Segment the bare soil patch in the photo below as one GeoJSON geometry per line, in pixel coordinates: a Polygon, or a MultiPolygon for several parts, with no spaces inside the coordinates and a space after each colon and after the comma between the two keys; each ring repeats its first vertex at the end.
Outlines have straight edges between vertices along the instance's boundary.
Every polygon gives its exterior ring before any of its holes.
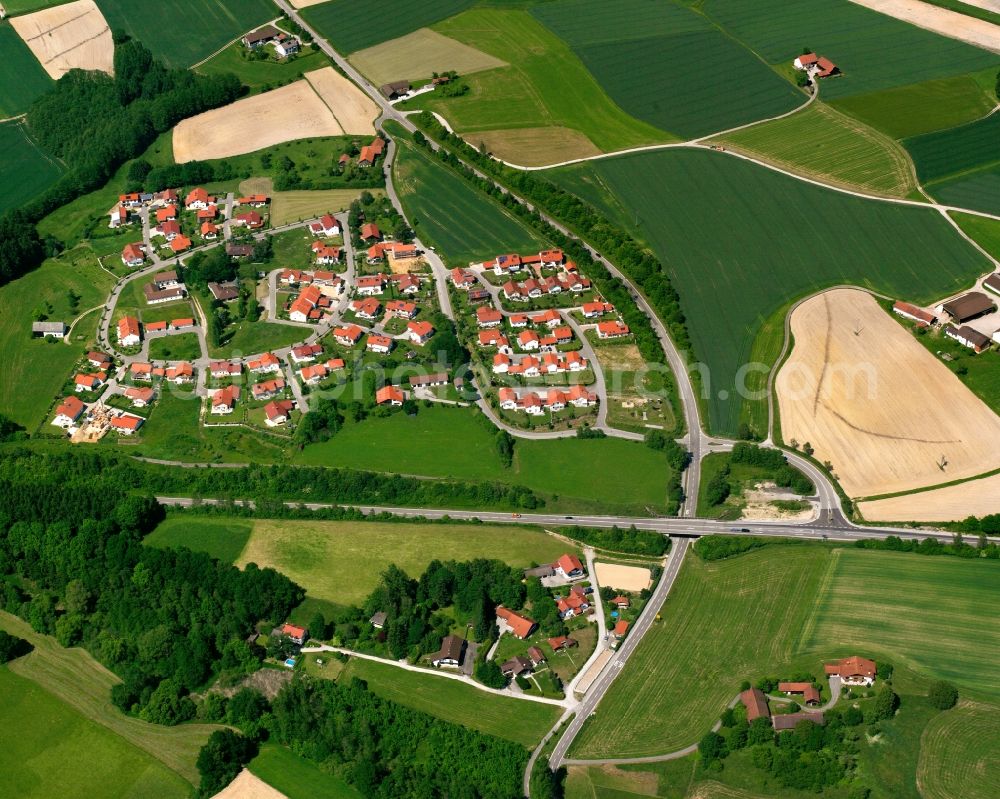
{"type": "Polygon", "coordinates": [[[855,289],[836,289],[807,300],[791,314],[791,329],[795,342],[792,354],[777,376],[776,385],[784,441],[810,442],[819,461],[830,461],[846,493],[855,498],[905,491],[983,474],[1000,465],[1000,418],[866,293],[855,289]]]}
{"type": "Polygon", "coordinates": [[[113,41],[110,28],[94,0],[77,0],[70,3],[41,10],[27,15],[11,18],[10,23],[50,76],[56,80],[71,69],[98,70],[113,75],[113,41]]]}
{"type": "Polygon", "coordinates": [[[352,82],[331,67],[327,67],[306,73],[303,75],[335,117],[343,132],[349,134],[374,134],[375,130],[373,121],[378,115],[378,109],[374,102],[352,82]]]}
{"type": "Polygon", "coordinates": [[[287,799],[286,795],[269,785],[245,768],[228,786],[214,796],[213,799],[287,799]]]}
{"type": "MultiPolygon", "coordinates": [[[[918,0],[851,0],[855,3],[936,33],[996,52],[1000,52],[1000,28],[988,22],[918,0]]],[[[987,7],[978,3],[971,3],[983,7],[987,7]]]]}
{"type": "Polygon", "coordinates": [[[600,154],[601,150],[582,132],[566,127],[554,126],[550,127],[507,129],[469,133],[465,140],[478,149],[481,143],[497,158],[519,166],[546,166],[577,158],[583,158],[600,154]]]}
{"type": "Polygon", "coordinates": [[[594,566],[597,580],[599,585],[636,593],[650,587],[650,573],[649,568],[606,563],[595,562],[594,566]]]}
{"type": "Polygon", "coordinates": [[[291,5],[296,9],[300,9],[312,6],[317,5],[323,2],[327,2],[327,0],[290,0],[291,5]]]}
{"type": "Polygon", "coordinates": [[[423,28],[404,36],[358,51],[350,56],[349,61],[360,71],[378,85],[398,80],[417,80],[432,77],[433,73],[441,73],[453,70],[461,74],[466,74],[508,66],[507,62],[427,28],[423,28]]]}
{"type": "Polygon", "coordinates": [[[936,522],[959,521],[971,515],[982,516],[1000,512],[1000,474],[938,489],[868,502],[859,502],[859,508],[865,519],[872,521],[913,521],[936,522]]]}
{"type": "Polygon", "coordinates": [[[342,135],[344,131],[328,107],[306,80],[300,80],[275,90],[239,100],[227,106],[209,111],[181,121],[174,129],[173,138],[174,159],[177,163],[226,157],[251,152],[295,139],[342,135]]]}

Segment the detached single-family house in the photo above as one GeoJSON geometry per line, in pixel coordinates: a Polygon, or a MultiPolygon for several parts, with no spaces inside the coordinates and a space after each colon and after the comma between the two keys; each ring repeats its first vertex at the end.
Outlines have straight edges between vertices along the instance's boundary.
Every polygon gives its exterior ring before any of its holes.
{"type": "Polygon", "coordinates": [[[872,685],[876,676],[877,667],[874,661],[858,656],[852,656],[840,660],[834,663],[824,664],[824,670],[827,675],[839,676],[844,685],[859,685],[868,686],[872,685]]]}
{"type": "Polygon", "coordinates": [[[239,362],[224,361],[220,360],[211,362],[209,367],[211,376],[215,378],[227,378],[241,375],[242,367],[239,362]]]}
{"type": "Polygon", "coordinates": [[[393,406],[401,406],[405,399],[405,393],[395,386],[387,385],[380,389],[376,393],[376,405],[389,404],[393,406]]]}
{"type": "Polygon", "coordinates": [[[143,417],[125,412],[122,413],[110,419],[110,428],[120,435],[131,436],[141,427],[145,420],[143,417]]]}
{"type": "Polygon", "coordinates": [[[279,377],[271,380],[261,382],[252,385],[251,390],[254,399],[259,401],[272,398],[283,392],[285,388],[285,380],[279,377]]]}
{"type": "Polygon", "coordinates": [[[122,251],[121,258],[123,264],[130,267],[141,266],[145,261],[144,246],[142,243],[131,243],[124,246],[122,251]]]}
{"type": "Polygon", "coordinates": [[[303,645],[309,636],[309,632],[307,628],[295,625],[286,622],[280,629],[280,634],[289,638],[295,644],[299,646],[303,645]]]}
{"type": "Polygon", "coordinates": [[[533,620],[507,608],[502,605],[498,605],[496,611],[497,623],[502,632],[507,629],[515,637],[522,640],[527,638],[534,632],[537,627],[537,623],[533,620]]]}
{"type": "Polygon", "coordinates": [[[198,187],[189,192],[184,203],[186,208],[190,210],[204,210],[216,204],[216,198],[208,194],[204,188],[198,187]]]}
{"type": "Polygon", "coordinates": [[[533,665],[530,659],[522,655],[512,657],[501,665],[501,672],[508,677],[516,677],[522,674],[532,672],[533,665]]]}
{"type": "Polygon", "coordinates": [[[59,427],[66,429],[72,426],[83,414],[86,408],[85,404],[78,398],[74,396],[70,396],[65,398],[61,404],[57,407],[52,424],[59,427]]]}
{"type": "Polygon", "coordinates": [[[407,330],[406,335],[414,344],[421,345],[425,344],[435,333],[434,327],[428,321],[411,321],[407,323],[407,330]]]}
{"type": "Polygon", "coordinates": [[[341,234],[341,228],[339,223],[333,215],[327,213],[321,217],[318,221],[314,222],[309,225],[310,232],[315,236],[330,237],[341,234]]]}
{"type": "Polygon", "coordinates": [[[598,322],[597,329],[599,338],[604,339],[611,339],[624,337],[629,335],[630,331],[629,327],[621,321],[598,322]]]}
{"type": "Polygon", "coordinates": [[[381,294],[385,291],[386,278],[384,274],[379,273],[375,275],[366,275],[358,277],[355,284],[358,295],[371,296],[381,294]]]}
{"type": "Polygon", "coordinates": [[[552,564],[555,574],[565,579],[574,579],[579,578],[585,575],[585,571],[583,565],[577,556],[568,553],[561,556],[556,562],[552,564]]]}
{"type": "Polygon", "coordinates": [[[364,331],[360,326],[353,324],[349,324],[342,327],[337,328],[333,331],[333,335],[336,341],[343,346],[351,347],[357,344],[364,335],[364,331]]]}
{"type": "Polygon", "coordinates": [[[476,309],[476,317],[478,326],[486,328],[492,327],[496,327],[502,324],[503,318],[503,314],[498,310],[492,307],[486,306],[482,306],[476,309]]]}
{"type": "Polygon", "coordinates": [[[276,373],[280,371],[280,360],[273,353],[267,352],[257,358],[249,361],[247,365],[250,372],[257,374],[276,373]]]}
{"type": "Polygon", "coordinates": [[[294,407],[294,402],[291,400],[283,400],[279,401],[271,401],[264,406],[265,422],[267,426],[272,427],[278,426],[286,424],[294,407]]]}
{"type": "Polygon", "coordinates": [[[242,42],[244,46],[250,49],[256,49],[265,44],[277,39],[281,33],[277,28],[271,25],[266,25],[258,29],[245,34],[242,38],[242,42]]]}
{"type": "Polygon", "coordinates": [[[119,344],[124,347],[137,346],[141,341],[140,323],[137,318],[130,316],[124,316],[119,321],[117,327],[117,332],[119,344]]]}
{"type": "Polygon", "coordinates": [[[580,645],[577,640],[567,636],[555,636],[557,637],[548,638],[547,642],[553,651],[557,652],[580,645]]]}
{"type": "Polygon", "coordinates": [[[154,389],[150,387],[129,387],[124,392],[124,396],[131,401],[134,407],[145,407],[152,401],[155,395],[154,389]]]}
{"type": "Polygon", "coordinates": [[[218,390],[212,395],[211,402],[212,403],[211,412],[214,415],[227,415],[233,412],[240,397],[240,387],[234,384],[218,390]]]}
{"type": "Polygon", "coordinates": [[[366,344],[366,349],[371,352],[378,354],[388,354],[392,349],[394,343],[392,337],[375,334],[369,334],[366,344]]]}
{"type": "Polygon", "coordinates": [[[432,657],[432,664],[436,667],[460,667],[465,653],[466,644],[465,640],[455,635],[448,635],[443,638],[441,644],[440,651],[432,657]]]}

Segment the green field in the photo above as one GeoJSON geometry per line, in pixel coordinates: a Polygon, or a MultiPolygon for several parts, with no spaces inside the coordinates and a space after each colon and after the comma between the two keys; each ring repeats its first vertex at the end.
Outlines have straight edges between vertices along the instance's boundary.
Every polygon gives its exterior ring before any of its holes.
{"type": "Polygon", "coordinates": [[[714,139],[726,146],[786,169],[820,181],[872,193],[905,198],[916,188],[912,165],[906,151],[894,140],[822,103],[813,103],[809,108],[783,119],[767,122],[714,139]]]}
{"type": "Polygon", "coordinates": [[[904,144],[911,155],[922,183],[931,184],[945,179],[977,172],[1000,164],[1000,113],[995,113],[974,122],[945,130],[907,139],[904,144]]]}
{"type": "Polygon", "coordinates": [[[227,519],[218,519],[184,516],[169,517],[159,524],[155,530],[144,539],[144,543],[150,546],[165,548],[173,548],[186,547],[194,551],[204,552],[215,558],[227,563],[235,562],[246,545],[252,532],[252,522],[227,519]]]}
{"type": "Polygon", "coordinates": [[[0,381],[0,411],[31,430],[44,420],[57,392],[70,375],[69,371],[82,354],[91,348],[94,326],[87,326],[89,333],[80,341],[75,330],[70,345],[51,339],[35,339],[30,336],[33,310],[49,303],[52,309],[49,319],[71,323],[74,316],[102,303],[113,282],[112,277],[98,267],[96,258],[84,247],[63,253],[59,258],[46,260],[39,268],[0,288],[0,356],[4,365],[4,379],[0,381]],[[67,292],[72,289],[80,295],[78,311],[71,312],[67,292]]]}
{"type": "Polygon", "coordinates": [[[301,341],[310,334],[308,330],[293,325],[260,321],[255,322],[241,321],[227,332],[220,347],[209,347],[210,357],[235,357],[250,354],[255,354],[292,345],[301,341]]]}
{"type": "Polygon", "coordinates": [[[1000,260],[1000,220],[993,219],[955,212],[951,212],[950,216],[958,224],[965,234],[969,236],[995,258],[1000,260]]]}
{"type": "Polygon", "coordinates": [[[620,0],[616,2],[563,0],[534,7],[532,13],[568,44],[614,101],[635,118],[684,138],[701,136],[786,112],[805,102],[805,96],[752,53],[714,27],[708,20],[688,8],[654,0],[620,0]],[[724,75],[739,76],[738,80],[719,79],[724,75]],[[705,58],[710,53],[711,67],[706,69],[705,58]]]}
{"type": "Polygon", "coordinates": [[[991,168],[932,184],[926,190],[941,203],[1000,215],[1000,164],[991,168]]]}
{"type": "Polygon", "coordinates": [[[361,799],[361,794],[344,781],[323,771],[312,762],[301,757],[283,747],[272,744],[267,744],[262,747],[260,752],[248,766],[251,772],[290,799],[315,799],[319,797],[326,799],[361,799]]]}
{"type": "Polygon", "coordinates": [[[196,71],[207,75],[220,74],[229,72],[238,76],[243,84],[249,87],[252,93],[264,91],[289,82],[301,77],[303,73],[327,66],[330,62],[318,48],[306,49],[296,57],[278,61],[269,59],[263,61],[251,60],[242,56],[248,50],[240,43],[236,43],[220,52],[198,67],[196,71]]]}
{"type": "Polygon", "coordinates": [[[996,745],[997,731],[995,706],[963,701],[957,707],[935,717],[928,725],[923,733],[917,775],[924,799],[992,799],[1000,794],[1000,765],[996,745]]]}
{"type": "Polygon", "coordinates": [[[976,120],[991,111],[995,103],[995,96],[988,84],[995,78],[994,70],[988,70],[984,76],[985,80],[979,81],[973,76],[965,75],[936,79],[888,90],[842,98],[832,101],[835,107],[898,139],[952,127],[976,120]]]}
{"type": "Polygon", "coordinates": [[[843,76],[822,81],[821,97],[836,98],[888,89],[933,79],[965,74],[1000,65],[1000,56],[919,28],[844,0],[832,0],[824,4],[792,3],[787,0],[704,0],[699,9],[728,33],[772,64],[790,63],[805,47],[827,57],[841,68],[843,76]]]}
{"type": "MultiPolygon", "coordinates": [[[[242,567],[249,562],[273,567],[307,589],[308,597],[336,604],[361,604],[377,585],[384,571],[394,563],[416,579],[433,559],[467,561],[476,558],[489,558],[502,560],[513,566],[523,567],[553,561],[572,548],[562,541],[537,530],[480,525],[450,525],[388,522],[348,522],[255,520],[248,543],[235,562],[242,567]]],[[[190,523],[197,528],[207,521],[210,535],[217,524],[213,519],[191,518],[190,523]]],[[[176,537],[168,531],[167,538],[176,537]]]]}
{"type": "Polygon", "coordinates": [[[60,163],[44,154],[27,135],[23,126],[17,122],[0,123],[0,150],[3,154],[0,165],[0,213],[22,206],[42,193],[58,180],[65,170],[60,163]]]}
{"type": "Polygon", "coordinates": [[[526,11],[476,8],[434,26],[434,30],[508,62],[510,66],[464,76],[471,90],[464,97],[440,98],[431,93],[418,99],[419,106],[441,113],[456,130],[465,133],[558,126],[580,131],[600,150],[611,150],[669,140],[671,136],[631,117],[609,98],[598,82],[568,46],[526,11]]]}
{"type": "MultiPolygon", "coordinates": [[[[8,21],[2,20],[0,24],[0,50],[4,55],[4,68],[0,73],[0,119],[25,113],[32,102],[52,85],[51,79],[8,21]]],[[[0,144],[1,151],[6,154],[8,150],[6,144],[0,144]]]]}
{"type": "Polygon", "coordinates": [[[200,61],[242,34],[278,16],[278,9],[269,0],[242,0],[238,3],[228,3],[223,0],[163,0],[138,6],[128,0],[96,0],[112,30],[122,30],[143,42],[157,58],[172,67],[187,68],[200,61]]]}
{"type": "Polygon", "coordinates": [[[57,699],[29,680],[14,674],[0,665],[0,693],[5,699],[0,705],[0,726],[5,731],[4,744],[0,749],[0,770],[4,795],[24,799],[48,799],[52,796],[90,798],[157,796],[166,799],[190,795],[191,786],[152,757],[57,699]]]}
{"type": "MultiPolygon", "coordinates": [[[[696,358],[708,366],[708,424],[712,431],[734,434],[741,419],[748,419],[750,404],[738,397],[740,369],[748,362],[761,324],[790,300],[839,283],[857,284],[924,303],[962,289],[989,267],[985,259],[957,234],[937,212],[862,199],[812,185],[741,160],[713,152],[685,149],[630,155],[546,172],[562,186],[582,196],[646,242],[670,269],[686,315],[696,358]]],[[[776,352],[776,347],[759,345],[757,352],[776,352]]],[[[771,364],[748,367],[760,374],[771,364]]],[[[772,327],[775,336],[782,334],[780,326],[772,327]]],[[[763,403],[763,396],[748,401],[763,403]]]]}
{"type": "Polygon", "coordinates": [[[398,151],[394,166],[394,184],[409,220],[424,243],[435,247],[449,266],[464,266],[473,261],[482,261],[504,252],[534,253],[547,246],[546,242],[493,199],[477,191],[436,158],[397,138],[398,151]]]}
{"type": "Polygon", "coordinates": [[[807,545],[775,545],[727,560],[704,563],[691,552],[662,613],[663,621],[651,629],[620,679],[616,681],[574,746],[572,757],[629,757],[669,752],[699,739],[738,688],[739,682],[786,669],[817,669],[824,659],[858,653],[897,665],[896,690],[902,693],[923,693],[927,679],[948,679],[955,683],[964,697],[992,702],[1000,693],[1000,633],[983,618],[983,609],[995,606],[1000,590],[1000,565],[994,562],[807,545]]]}
{"type": "Polygon", "coordinates": [[[534,746],[555,723],[561,713],[560,707],[523,700],[496,696],[452,680],[407,671],[393,666],[359,658],[352,658],[338,679],[357,677],[366,681],[374,693],[405,706],[478,731],[530,747],[534,746]]]}
{"type": "MultiPolygon", "coordinates": [[[[8,664],[9,671],[38,686],[61,703],[67,713],[80,714],[100,729],[108,732],[117,740],[120,751],[129,750],[149,755],[146,766],[151,775],[158,770],[149,766],[163,765],[159,770],[170,778],[161,783],[166,787],[175,784],[189,790],[184,781],[197,785],[199,777],[195,764],[198,753],[213,730],[218,729],[215,725],[191,724],[169,727],[148,723],[122,713],[110,701],[110,688],[120,680],[81,648],[63,648],[51,637],[35,633],[25,621],[0,611],[0,629],[30,641],[35,647],[33,652],[8,664]]],[[[130,799],[157,794],[124,792],[130,799]]],[[[60,767],[71,765],[71,759],[68,753],[60,767]]],[[[55,787],[73,788],[72,782],[55,787]]],[[[6,721],[1,729],[10,730],[11,726],[6,721]]],[[[50,728],[47,734],[51,737],[56,731],[50,728]]],[[[43,792],[38,796],[52,796],[43,792]]]]}
{"type": "Polygon", "coordinates": [[[351,0],[331,0],[303,10],[302,17],[344,55],[402,36],[461,12],[475,4],[476,0],[375,0],[361,5],[351,0]]]}
{"type": "Polygon", "coordinates": [[[359,424],[347,423],[334,439],[322,444],[310,445],[293,460],[304,465],[338,466],[379,471],[474,480],[490,480],[526,485],[547,496],[547,508],[642,512],[646,507],[662,508],[666,501],[666,482],[670,472],[663,456],[639,443],[616,438],[594,439],[518,440],[512,467],[504,470],[494,450],[495,431],[471,410],[434,406],[421,408],[415,417],[399,414],[367,420],[359,424]],[[615,463],[614,471],[595,468],[595,464],[615,463]]]}
{"type": "Polygon", "coordinates": [[[201,353],[197,333],[184,333],[151,340],[149,346],[149,359],[154,360],[184,360],[191,361],[199,358],[201,353]]]}

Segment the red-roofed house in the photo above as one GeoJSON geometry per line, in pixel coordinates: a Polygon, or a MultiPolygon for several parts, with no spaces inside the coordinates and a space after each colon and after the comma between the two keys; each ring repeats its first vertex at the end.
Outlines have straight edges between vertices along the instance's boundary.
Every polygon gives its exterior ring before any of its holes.
{"type": "Polygon", "coordinates": [[[110,420],[110,425],[113,430],[121,435],[129,436],[136,432],[142,425],[145,421],[143,417],[125,412],[119,415],[114,417],[110,420]]]}
{"type": "Polygon", "coordinates": [[[86,407],[80,399],[74,396],[70,396],[65,398],[61,404],[57,407],[54,419],[52,424],[65,429],[71,427],[79,418],[84,412],[86,407]]]}
{"type": "Polygon", "coordinates": [[[357,293],[361,295],[370,296],[380,294],[384,292],[386,279],[382,273],[375,275],[366,275],[358,277],[355,284],[357,293]]]}
{"type": "Polygon", "coordinates": [[[393,346],[393,338],[386,336],[374,334],[369,334],[366,344],[366,350],[379,354],[386,354],[390,352],[393,346]]]}
{"type": "Polygon", "coordinates": [[[204,188],[198,187],[189,192],[184,202],[186,208],[195,210],[204,209],[216,203],[215,197],[210,196],[204,188]]]}
{"type": "Polygon", "coordinates": [[[479,327],[497,327],[503,322],[503,314],[498,310],[492,307],[486,306],[482,306],[476,309],[476,313],[477,323],[479,327]]]}
{"type": "Polygon", "coordinates": [[[584,568],[579,558],[575,555],[567,553],[561,556],[552,566],[556,574],[566,579],[571,579],[581,577],[585,574],[584,568]]]}
{"type": "Polygon", "coordinates": [[[124,246],[122,252],[121,259],[124,265],[132,267],[141,266],[145,259],[143,243],[131,243],[124,246]]]}
{"type": "Polygon", "coordinates": [[[322,216],[319,220],[310,224],[309,228],[311,233],[315,236],[330,237],[335,236],[340,234],[341,230],[339,223],[331,214],[327,213],[322,216]]]}
{"type": "Polygon", "coordinates": [[[271,373],[276,373],[280,371],[280,360],[273,353],[267,352],[256,359],[250,360],[247,365],[250,372],[258,374],[271,373]]]}
{"type": "Polygon", "coordinates": [[[388,313],[394,317],[406,319],[412,319],[416,314],[418,309],[414,303],[400,300],[391,300],[386,305],[386,309],[388,313]]]}
{"type": "Polygon", "coordinates": [[[141,341],[140,324],[137,318],[130,316],[124,316],[118,321],[117,331],[119,344],[125,347],[137,346],[141,341]]]}
{"type": "Polygon", "coordinates": [[[435,329],[428,321],[410,321],[407,325],[407,330],[406,334],[413,343],[419,345],[423,345],[434,335],[435,329]]]}
{"type": "Polygon", "coordinates": [[[522,640],[527,638],[533,633],[538,624],[533,620],[507,608],[502,605],[498,605],[496,609],[497,623],[502,632],[506,629],[515,637],[522,640]]]}
{"type": "Polygon", "coordinates": [[[318,355],[322,353],[323,349],[321,345],[317,344],[304,344],[293,347],[290,354],[292,361],[296,363],[303,363],[315,360],[318,355]]]}
{"type": "Polygon", "coordinates": [[[597,326],[598,336],[602,339],[610,339],[623,337],[629,335],[630,331],[628,326],[619,321],[609,321],[607,322],[599,322],[597,326]]]}
{"type": "Polygon", "coordinates": [[[152,401],[155,395],[154,389],[150,387],[130,387],[125,389],[124,396],[131,401],[133,406],[138,407],[145,407],[152,401]]]}
{"type": "Polygon", "coordinates": [[[821,55],[817,60],[816,65],[817,69],[816,76],[819,78],[823,78],[839,74],[840,71],[836,64],[821,55]]]}
{"type": "Polygon", "coordinates": [[[270,427],[282,425],[287,422],[291,413],[294,408],[294,403],[292,400],[271,401],[264,406],[265,418],[265,423],[270,427]]]}
{"type": "Polygon", "coordinates": [[[192,245],[191,239],[183,235],[176,235],[169,243],[170,248],[175,254],[183,252],[189,249],[192,245]]]}
{"type": "Polygon", "coordinates": [[[377,405],[389,404],[393,406],[401,406],[405,399],[405,393],[395,386],[387,385],[380,389],[376,393],[376,401],[377,405]]]}
{"type": "Polygon", "coordinates": [[[226,378],[240,375],[242,370],[240,362],[221,361],[214,361],[210,363],[210,374],[216,378],[226,378]]]}
{"type": "Polygon", "coordinates": [[[839,676],[845,685],[862,685],[869,686],[873,684],[876,674],[876,665],[874,661],[858,656],[852,656],[830,664],[824,664],[825,674],[839,676]]]}
{"type": "Polygon", "coordinates": [[[255,400],[259,400],[270,399],[284,391],[285,387],[285,380],[280,377],[270,380],[261,382],[252,385],[251,390],[253,396],[255,400]]]}
{"type": "Polygon", "coordinates": [[[155,218],[158,225],[168,221],[174,221],[177,217],[176,205],[170,204],[156,211],[155,218]]]}
{"type": "Polygon", "coordinates": [[[157,234],[165,238],[168,242],[181,235],[181,229],[179,223],[174,220],[170,220],[159,223],[155,229],[157,234]]]}
{"type": "Polygon", "coordinates": [[[269,201],[268,196],[263,194],[255,194],[238,198],[237,203],[241,205],[248,205],[255,208],[265,207],[269,201]]]}
{"type": "Polygon", "coordinates": [[[222,389],[217,390],[212,396],[211,401],[212,405],[211,409],[211,413],[215,415],[226,415],[233,412],[240,396],[240,387],[234,384],[222,389]]]}
{"type": "Polygon", "coordinates": [[[252,230],[261,228],[263,225],[263,218],[259,212],[255,211],[251,211],[237,214],[233,220],[233,225],[245,227],[252,230]]]}
{"type": "Polygon", "coordinates": [[[818,57],[815,53],[809,52],[796,57],[793,62],[794,68],[798,70],[805,70],[813,66],[817,63],[818,57]]]}
{"type": "Polygon", "coordinates": [[[215,240],[218,236],[218,227],[213,223],[209,221],[206,221],[201,224],[200,231],[202,238],[206,240],[215,240]]]}
{"type": "Polygon", "coordinates": [[[625,636],[629,628],[629,622],[620,619],[615,625],[610,634],[615,642],[620,642],[625,636]]]}
{"type": "Polygon", "coordinates": [[[474,273],[466,269],[458,268],[451,269],[451,279],[456,288],[466,290],[478,282],[474,273]]]}
{"type": "Polygon", "coordinates": [[[350,347],[356,345],[364,335],[364,330],[356,324],[348,324],[343,327],[337,328],[333,331],[334,339],[342,345],[350,347]]]}
{"type": "Polygon", "coordinates": [[[360,231],[360,237],[362,241],[372,241],[381,239],[381,233],[378,227],[375,223],[367,223],[362,225],[360,231]]]}
{"type": "Polygon", "coordinates": [[[558,597],[556,600],[557,607],[560,615],[564,620],[581,615],[590,608],[590,604],[585,592],[580,586],[575,586],[566,597],[558,597]]]}
{"type": "Polygon", "coordinates": [[[288,623],[281,627],[281,634],[287,637],[295,644],[301,646],[307,640],[309,633],[307,628],[302,627],[288,623]]]}

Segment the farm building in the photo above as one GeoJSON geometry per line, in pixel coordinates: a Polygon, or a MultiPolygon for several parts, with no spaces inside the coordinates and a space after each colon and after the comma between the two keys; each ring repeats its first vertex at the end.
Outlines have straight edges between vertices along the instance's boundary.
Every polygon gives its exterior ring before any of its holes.
{"type": "Polygon", "coordinates": [[[442,640],[440,651],[434,655],[432,662],[435,667],[440,667],[444,666],[453,667],[460,667],[464,656],[466,641],[455,635],[447,635],[442,640]]]}
{"type": "Polygon", "coordinates": [[[775,731],[778,732],[795,729],[799,722],[804,720],[812,722],[820,726],[824,726],[826,722],[825,717],[822,713],[816,713],[801,712],[795,713],[776,715],[772,717],[772,723],[775,731]]]}
{"type": "Polygon", "coordinates": [[[796,57],[793,62],[794,68],[798,70],[805,70],[816,65],[818,57],[815,53],[809,52],[796,57]]]}
{"type": "Polygon", "coordinates": [[[747,714],[747,721],[751,722],[758,718],[767,718],[770,714],[766,698],[763,692],[756,688],[751,688],[740,693],[740,700],[746,708],[747,714]]]}
{"type": "Polygon", "coordinates": [[[956,323],[963,323],[993,311],[995,307],[994,303],[987,295],[980,292],[970,292],[957,298],[948,301],[939,306],[939,312],[946,314],[956,323]]]}
{"type": "Polygon", "coordinates": [[[1000,296],[1000,273],[993,273],[983,281],[983,287],[988,290],[1000,296]]]}
{"type": "Polygon", "coordinates": [[[62,338],[66,335],[68,329],[65,323],[61,322],[34,322],[32,325],[32,334],[36,336],[62,338]]]}
{"type": "Polygon", "coordinates": [[[278,29],[271,25],[267,25],[263,27],[245,34],[242,39],[244,46],[250,49],[256,49],[261,46],[279,38],[281,33],[278,29]]]}
{"type": "Polygon", "coordinates": [[[933,324],[936,320],[935,315],[912,304],[902,301],[896,301],[893,306],[893,312],[902,317],[914,322],[921,327],[925,327],[933,324]]]}
{"type": "Polygon", "coordinates": [[[977,355],[989,347],[991,342],[990,338],[967,325],[963,325],[957,328],[950,326],[946,327],[943,334],[956,341],[965,347],[973,350],[977,355]]]}
{"type": "Polygon", "coordinates": [[[858,656],[852,656],[833,663],[824,664],[824,670],[827,675],[839,676],[845,685],[862,685],[869,686],[873,684],[878,669],[874,661],[858,656]]]}
{"type": "Polygon", "coordinates": [[[411,88],[410,82],[405,80],[388,83],[380,86],[379,90],[387,100],[396,100],[408,93],[411,88]]]}
{"type": "Polygon", "coordinates": [[[809,705],[816,705],[820,703],[820,696],[819,692],[812,683],[806,682],[779,682],[778,686],[778,690],[789,695],[801,695],[803,698],[803,703],[809,705]]]}

